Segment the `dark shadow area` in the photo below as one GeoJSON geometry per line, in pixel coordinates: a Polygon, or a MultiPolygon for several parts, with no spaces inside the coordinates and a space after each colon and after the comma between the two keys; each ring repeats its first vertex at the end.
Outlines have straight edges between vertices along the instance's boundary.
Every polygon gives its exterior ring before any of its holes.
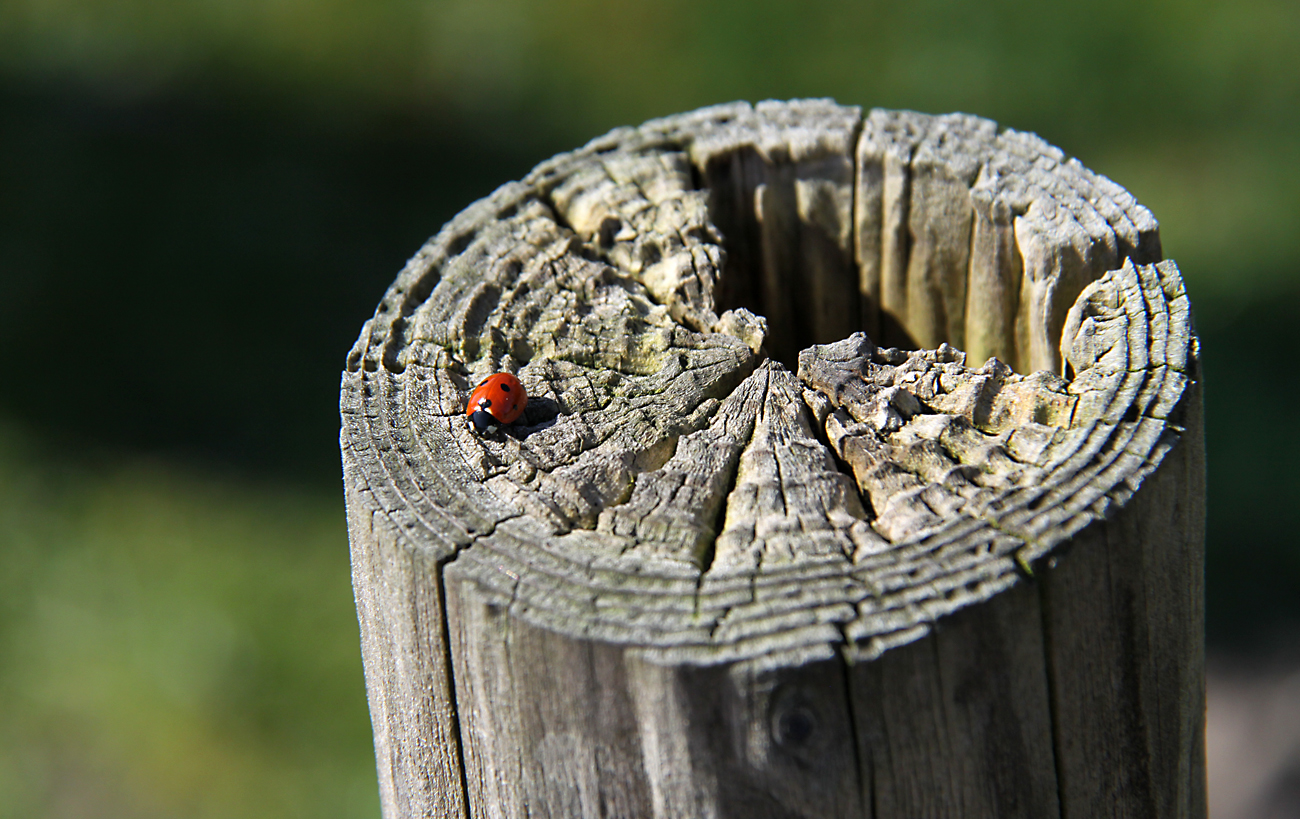
{"type": "Polygon", "coordinates": [[[518,436],[525,437],[534,432],[553,426],[560,413],[560,406],[554,399],[544,396],[529,397],[521,419],[513,428],[518,436]]]}
{"type": "MultiPolygon", "coordinates": [[[[811,173],[807,179],[816,178],[816,172],[784,157],[766,157],[750,147],[712,157],[702,171],[703,183],[709,187],[709,215],[722,236],[727,261],[716,289],[717,312],[742,307],[768,319],[768,332],[764,345],[770,356],[795,370],[799,352],[811,345],[831,343],[864,329],[874,332],[876,320],[865,313],[878,307],[859,293],[858,271],[850,250],[841,246],[841,239],[802,211],[818,208],[817,195],[798,191],[799,173],[811,173]]],[[[820,205],[833,208],[835,204],[822,201],[820,205]]]]}
{"type": "Polygon", "coordinates": [[[0,85],[0,340],[9,362],[0,385],[0,411],[55,437],[185,457],[311,481],[337,479],[337,384],[348,348],[400,267],[448,218],[500,184],[520,176],[552,151],[526,142],[484,138],[465,124],[418,116],[402,119],[323,112],[256,110],[207,95],[111,103],[83,88],[0,85]]]}
{"type": "Polygon", "coordinates": [[[1207,641],[1212,649],[1223,654],[1271,653],[1300,632],[1300,483],[1295,472],[1300,446],[1296,433],[1297,408],[1300,404],[1300,383],[1289,373],[1300,293],[1258,297],[1230,318],[1201,322],[1202,359],[1205,379],[1208,499],[1206,587],[1207,591],[1207,641]]]}

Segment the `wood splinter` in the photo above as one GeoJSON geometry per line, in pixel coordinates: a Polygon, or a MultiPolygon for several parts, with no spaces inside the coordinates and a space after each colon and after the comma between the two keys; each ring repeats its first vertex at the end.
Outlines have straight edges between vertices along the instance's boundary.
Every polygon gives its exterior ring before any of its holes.
{"type": "Polygon", "coordinates": [[[915,817],[1204,816],[1203,689],[1203,461],[1198,354],[1187,297],[1175,264],[1162,260],[1156,221],[1130,194],[1039,139],[969,115],[930,116],[803,101],[723,105],[618,130],[543,164],[460,213],[408,263],[363,329],[343,372],[341,437],[354,581],[385,817],[915,817]],[[496,372],[514,374],[529,394],[522,416],[501,435],[477,435],[464,420],[471,389],[496,372]]]}

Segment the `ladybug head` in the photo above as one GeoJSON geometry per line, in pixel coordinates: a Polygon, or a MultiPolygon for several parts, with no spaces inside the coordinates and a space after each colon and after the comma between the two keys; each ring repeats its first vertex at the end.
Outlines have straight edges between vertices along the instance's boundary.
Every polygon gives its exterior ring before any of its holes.
{"type": "Polygon", "coordinates": [[[485,409],[479,408],[469,415],[469,420],[474,431],[479,434],[491,434],[496,432],[499,424],[498,420],[485,409]]]}

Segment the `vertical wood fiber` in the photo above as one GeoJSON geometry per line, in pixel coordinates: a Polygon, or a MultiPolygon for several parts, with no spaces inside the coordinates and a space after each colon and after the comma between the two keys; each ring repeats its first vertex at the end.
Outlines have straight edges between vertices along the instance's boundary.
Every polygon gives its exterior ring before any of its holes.
{"type": "Polygon", "coordinates": [[[474,816],[562,819],[652,815],[651,791],[643,762],[638,722],[621,648],[575,640],[519,622],[502,606],[484,597],[474,582],[462,580],[453,563],[446,571],[447,609],[455,670],[456,698],[460,706],[470,805],[474,816]]]}
{"type": "Polygon", "coordinates": [[[347,507],[354,582],[372,724],[374,732],[381,801],[386,819],[433,816],[454,818],[469,816],[462,784],[456,709],[443,624],[444,608],[439,584],[431,581],[440,570],[428,555],[402,538],[385,516],[374,510],[373,497],[356,485],[356,475],[348,475],[347,507]]]}
{"type": "Polygon", "coordinates": [[[864,778],[871,783],[877,819],[919,816],[1004,817],[1043,817],[1059,815],[1049,696],[1037,588],[1024,581],[979,609],[965,611],[939,622],[930,636],[885,654],[875,662],[854,664],[850,669],[864,778]]]}
{"type": "Polygon", "coordinates": [[[1186,399],[1188,433],[1114,520],[1091,526],[1078,536],[1042,581],[1063,816],[1202,817],[1205,811],[1204,755],[1203,540],[1203,451],[1198,390],[1186,399]]]}
{"type": "Polygon", "coordinates": [[[1015,334],[1015,318],[1018,312],[1022,272],[1020,255],[1016,247],[1013,224],[1014,214],[1006,201],[977,188],[971,194],[974,217],[972,229],[968,284],[966,294],[964,339],[968,360],[975,365],[980,365],[991,357],[996,357],[1014,368],[1019,366],[1015,334]]]}

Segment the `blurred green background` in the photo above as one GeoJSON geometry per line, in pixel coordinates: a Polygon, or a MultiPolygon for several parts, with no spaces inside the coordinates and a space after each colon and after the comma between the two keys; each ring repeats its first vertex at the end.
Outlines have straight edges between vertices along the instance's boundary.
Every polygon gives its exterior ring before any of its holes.
{"type": "Polygon", "coordinates": [[[0,817],[376,817],[378,801],[349,579],[337,451],[337,384],[344,353],[403,261],[454,212],[550,155],[620,125],[728,100],[830,95],[847,104],[977,113],[1040,135],[1132,191],[1161,221],[1165,253],[1179,262],[1193,295],[1204,352],[1210,471],[1208,613],[1212,653],[1256,657],[1296,643],[1300,625],[1300,503],[1295,502],[1296,384],[1287,375],[1300,296],[1300,5],[1291,0],[1167,0],[1152,2],[794,2],[686,0],[3,0],[0,20],[0,426],[0,817]]]}

